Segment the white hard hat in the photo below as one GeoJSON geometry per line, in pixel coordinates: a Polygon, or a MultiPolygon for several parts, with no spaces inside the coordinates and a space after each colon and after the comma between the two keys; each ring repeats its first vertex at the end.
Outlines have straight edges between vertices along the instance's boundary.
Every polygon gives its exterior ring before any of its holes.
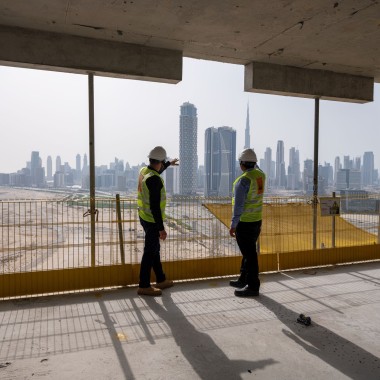
{"type": "Polygon", "coordinates": [[[162,146],[158,146],[154,148],[149,152],[148,158],[153,159],[159,161],[163,161],[165,160],[167,156],[166,151],[162,146]]]}
{"type": "Polygon", "coordinates": [[[248,162],[257,162],[257,157],[253,149],[249,148],[245,149],[240,153],[240,154],[238,158],[239,161],[248,162]]]}

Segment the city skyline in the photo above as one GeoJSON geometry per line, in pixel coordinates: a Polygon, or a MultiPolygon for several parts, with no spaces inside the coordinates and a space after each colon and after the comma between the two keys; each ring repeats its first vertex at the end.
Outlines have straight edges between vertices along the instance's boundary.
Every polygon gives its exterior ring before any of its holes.
{"type": "MultiPolygon", "coordinates": [[[[211,128],[205,131],[205,160],[204,165],[200,164],[190,176],[185,175],[195,166],[197,153],[194,149],[195,143],[188,145],[185,155],[195,157],[193,161],[189,160],[185,170],[180,171],[180,166],[170,168],[162,175],[168,183],[168,192],[172,194],[189,195],[195,195],[202,191],[205,196],[231,196],[232,183],[238,174],[238,165],[236,147],[236,131],[229,127],[211,128]]],[[[59,155],[55,158],[56,170],[53,176],[51,174],[52,158],[48,155],[45,167],[38,151],[31,151],[31,160],[26,162],[26,165],[15,173],[0,173],[0,185],[6,185],[23,187],[54,188],[62,188],[74,186],[84,189],[89,189],[89,173],[87,161],[87,154],[83,154],[83,166],[81,166],[82,156],[78,153],[75,158],[75,168],[70,166],[68,162],[63,163],[59,155]]],[[[374,165],[374,152],[364,152],[363,157],[351,157],[347,155],[335,158],[334,165],[327,163],[318,165],[318,175],[319,181],[318,192],[320,196],[331,190],[346,190],[379,189],[379,171],[374,165]]],[[[276,161],[272,160],[272,149],[267,146],[264,158],[257,158],[260,166],[267,175],[267,191],[272,192],[278,190],[285,190],[302,191],[306,194],[311,194],[313,187],[313,173],[314,167],[313,160],[309,159],[305,160],[301,169],[298,150],[293,147],[289,148],[289,164],[286,171],[284,162],[285,150],[284,142],[280,139],[277,143],[276,161]]],[[[95,166],[96,188],[103,189],[134,192],[137,185],[137,178],[141,165],[132,166],[116,157],[112,163],[95,166]]],[[[196,107],[187,102],[182,105],[179,127],[190,127],[185,134],[185,141],[196,137],[196,111],[196,107]]]]}
{"type": "MultiPolygon", "coordinates": [[[[204,133],[207,128],[229,126],[237,131],[237,152],[241,151],[245,143],[245,133],[248,105],[249,111],[251,145],[262,158],[267,146],[274,148],[278,140],[283,140],[287,147],[294,147],[300,151],[300,161],[313,158],[314,114],[314,100],[310,99],[247,93],[243,91],[244,66],[196,60],[185,58],[182,83],[175,85],[120,79],[95,77],[95,165],[112,161],[114,157],[120,157],[133,165],[146,161],[147,152],[154,146],[163,145],[171,157],[179,157],[178,112],[180,105],[187,101],[196,105],[198,114],[198,163],[203,162],[204,133]]],[[[0,67],[0,115],[2,122],[2,138],[0,142],[0,172],[13,172],[24,165],[25,160],[21,152],[30,152],[37,149],[43,158],[57,151],[65,161],[72,163],[77,152],[88,152],[88,112],[87,89],[87,76],[7,67],[0,67]]],[[[379,127],[380,113],[379,99],[380,85],[375,84],[374,102],[365,104],[344,103],[320,100],[320,123],[319,162],[334,162],[335,156],[360,156],[366,151],[373,151],[375,155],[375,166],[380,167],[379,127]]]]}
{"type": "MultiPolygon", "coordinates": [[[[88,154],[76,153],[72,160],[73,161],[62,159],[60,154],[55,155],[50,153],[46,158],[39,156],[42,161],[42,167],[46,169],[46,175],[48,178],[49,156],[51,160],[55,159],[56,164],[53,166],[52,175],[56,170],[57,166],[62,166],[62,162],[69,165],[72,168],[78,169],[78,158],[83,161],[81,168],[88,166],[88,154]]],[[[380,168],[375,163],[375,159],[376,155],[371,151],[366,150],[360,156],[352,156],[348,154],[344,154],[341,156],[336,156],[332,162],[325,161],[321,162],[320,160],[318,164],[322,166],[326,164],[334,165],[336,158],[340,158],[348,160],[363,160],[363,165],[366,160],[365,155],[369,161],[370,159],[370,164],[375,170],[380,168]]],[[[292,149],[297,153],[297,157],[302,172],[302,168],[305,161],[314,159],[310,157],[304,160],[299,160],[299,155],[302,150],[297,149],[294,146],[288,147],[285,141],[278,140],[276,144],[277,148],[280,141],[283,146],[283,160],[286,176],[291,165],[290,159],[285,159],[290,156],[292,149]]],[[[118,157],[114,156],[113,160],[117,159],[117,160],[122,161],[130,166],[137,166],[148,163],[148,158],[141,162],[137,163],[132,163],[122,157],[118,157]]],[[[267,150],[271,148],[272,154],[277,151],[272,147],[266,147],[263,156],[258,155],[258,165],[262,160],[266,160],[267,150]]],[[[26,160],[23,166],[11,172],[0,172],[8,174],[15,173],[20,170],[27,167],[27,163],[31,163],[31,160],[26,160]]],[[[109,161],[108,163],[102,162],[95,165],[97,167],[112,165],[114,161],[109,161]]],[[[217,128],[211,127],[206,130],[205,133],[210,129],[229,129],[232,127],[224,126],[217,128]]],[[[198,162],[198,168],[205,165],[203,160],[202,162],[198,162]]],[[[240,151],[236,150],[236,162],[239,152],[240,151]]],[[[175,158],[173,156],[168,155],[168,158],[175,158]]],[[[346,166],[342,161],[342,168],[346,166]]],[[[39,150],[33,150],[32,153],[35,151],[40,152],[39,150]]],[[[269,173],[271,169],[265,171],[269,173]]],[[[202,150],[204,152],[205,145],[202,150]]]]}

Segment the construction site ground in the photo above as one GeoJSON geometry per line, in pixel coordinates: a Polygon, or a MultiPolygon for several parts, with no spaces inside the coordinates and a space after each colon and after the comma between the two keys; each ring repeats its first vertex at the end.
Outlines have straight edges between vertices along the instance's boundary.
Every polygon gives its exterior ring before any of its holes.
{"type": "Polygon", "coordinates": [[[8,300],[0,302],[0,379],[138,379],[208,380],[217,379],[380,379],[380,262],[370,262],[362,264],[318,268],[261,275],[262,284],[260,297],[236,298],[228,278],[176,283],[173,288],[165,289],[162,296],[155,298],[138,296],[136,287],[8,300]],[[301,313],[312,318],[310,327],[300,323],[297,319],[301,313]]]}

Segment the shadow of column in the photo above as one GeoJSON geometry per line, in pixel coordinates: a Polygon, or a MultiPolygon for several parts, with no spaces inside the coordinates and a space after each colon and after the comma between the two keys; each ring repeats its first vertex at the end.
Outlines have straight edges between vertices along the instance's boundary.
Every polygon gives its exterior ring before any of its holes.
{"type": "Polygon", "coordinates": [[[105,325],[106,325],[110,335],[110,339],[114,348],[117,358],[124,374],[126,379],[133,379],[135,378],[129,364],[121,343],[117,337],[117,332],[115,326],[115,321],[110,317],[109,312],[103,300],[99,300],[98,303],[100,308],[103,315],[105,325]]]}
{"type": "Polygon", "coordinates": [[[270,298],[264,295],[260,295],[260,297],[254,298],[265,307],[276,315],[277,317],[290,331],[283,329],[282,331],[284,335],[298,344],[306,351],[323,361],[347,376],[351,379],[358,380],[380,380],[380,359],[374,355],[352,342],[338,335],[332,331],[314,322],[309,326],[305,326],[296,322],[298,314],[270,298]]]}
{"type": "Polygon", "coordinates": [[[169,294],[167,293],[162,297],[163,307],[154,299],[147,299],[146,303],[168,326],[171,330],[172,336],[186,359],[198,375],[200,379],[208,380],[217,379],[229,379],[234,380],[242,379],[241,373],[252,373],[255,371],[277,363],[275,360],[271,359],[255,361],[235,360],[229,359],[208,334],[198,331],[173,301],[169,294]]]}

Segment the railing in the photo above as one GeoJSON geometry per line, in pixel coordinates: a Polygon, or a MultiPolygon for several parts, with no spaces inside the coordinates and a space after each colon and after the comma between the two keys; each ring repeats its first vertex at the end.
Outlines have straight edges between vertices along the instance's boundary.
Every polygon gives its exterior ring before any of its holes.
{"type": "MultiPolygon", "coordinates": [[[[120,199],[100,198],[96,199],[97,219],[95,226],[95,236],[91,237],[91,219],[86,216],[90,207],[88,197],[57,200],[0,201],[1,240],[0,247],[0,283],[12,288],[15,278],[11,275],[18,275],[17,281],[36,281],[41,277],[25,280],[24,274],[51,272],[58,276],[61,270],[68,274],[71,269],[117,268],[118,284],[136,284],[138,266],[143,252],[144,234],[139,222],[135,199],[120,199]],[[91,259],[91,238],[95,241],[95,259],[91,259]]],[[[259,244],[261,271],[284,269],[344,262],[378,259],[379,214],[377,206],[369,209],[363,206],[368,201],[361,198],[345,199],[346,206],[341,208],[340,216],[318,217],[317,232],[317,250],[313,250],[313,218],[310,198],[275,197],[265,199],[262,231],[259,244]],[[350,247],[362,247],[356,255],[350,247]],[[354,212],[348,205],[354,205],[354,212]]],[[[168,199],[166,228],[168,233],[168,239],[161,243],[161,258],[170,268],[171,277],[177,279],[232,274],[237,272],[240,253],[235,240],[229,236],[228,228],[231,217],[231,200],[227,198],[176,198],[168,199]]],[[[112,285],[113,273],[109,273],[110,280],[104,281],[104,286],[112,285]]],[[[101,280],[86,288],[102,286],[101,280]]],[[[90,276],[100,276],[99,272],[88,272],[90,276]]],[[[84,272],[75,272],[75,276],[82,276],[84,272]]],[[[64,290],[66,286],[61,284],[59,289],[64,290]]],[[[66,289],[76,289],[73,284],[66,289]]],[[[78,288],[87,287],[78,283],[78,288]]]]}
{"type": "MultiPolygon", "coordinates": [[[[270,253],[277,253],[313,250],[313,211],[311,199],[306,197],[274,197],[265,199],[263,210],[263,225],[260,237],[260,250],[261,254],[270,253]]],[[[342,207],[340,215],[322,216],[318,204],[318,221],[316,234],[317,238],[317,248],[328,248],[378,244],[379,218],[378,206],[374,201],[372,209],[360,207],[369,199],[352,198],[344,201],[348,204],[342,207]],[[350,206],[355,204],[355,211],[350,206]]],[[[206,203],[206,207],[220,220],[228,227],[231,219],[231,206],[227,203],[206,203]]]]}
{"type": "MultiPolygon", "coordinates": [[[[74,200],[4,201],[0,203],[1,239],[0,251],[1,265],[1,273],[65,269],[91,266],[90,253],[90,218],[85,216],[90,206],[88,199],[74,200]]],[[[163,261],[206,258],[218,256],[235,255],[239,253],[235,241],[229,237],[227,229],[203,206],[201,199],[168,201],[166,227],[169,236],[166,241],[161,243],[161,255],[163,261]]],[[[135,200],[120,199],[121,219],[118,224],[116,200],[103,198],[96,201],[97,217],[95,232],[96,252],[96,266],[120,264],[123,262],[127,264],[140,263],[144,240],[144,232],[139,222],[135,200]],[[122,243],[119,234],[120,224],[122,229],[122,243]],[[124,251],[124,260],[122,260],[121,247],[124,251]]]]}

